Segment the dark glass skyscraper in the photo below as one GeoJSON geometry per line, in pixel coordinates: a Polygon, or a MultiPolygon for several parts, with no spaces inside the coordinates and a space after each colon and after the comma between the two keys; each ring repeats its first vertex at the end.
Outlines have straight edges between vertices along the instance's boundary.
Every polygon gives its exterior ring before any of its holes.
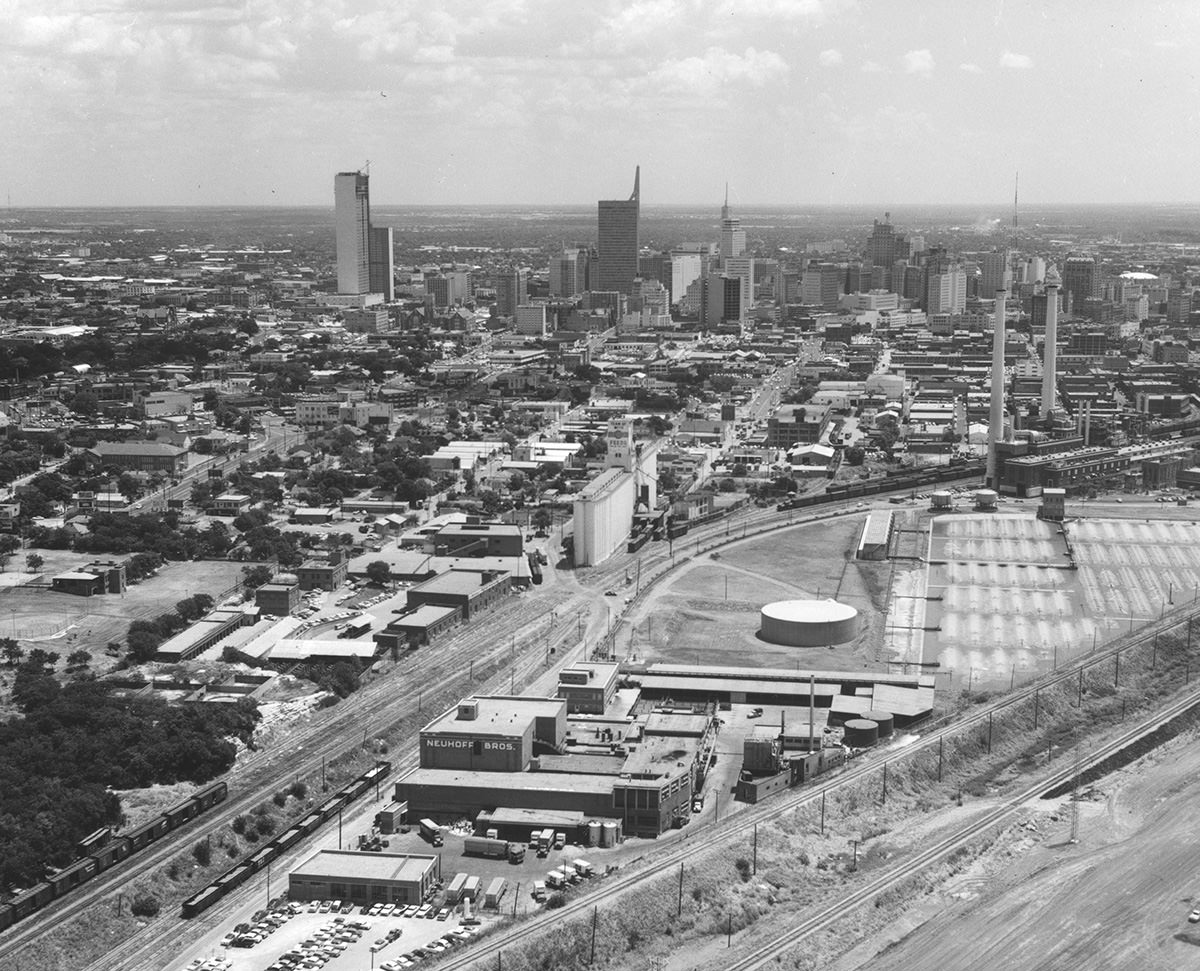
{"type": "Polygon", "coordinates": [[[616,291],[629,296],[632,292],[634,279],[638,276],[640,185],[640,166],[636,169],[633,192],[628,200],[601,200],[598,204],[598,274],[592,288],[601,291],[616,291]]]}

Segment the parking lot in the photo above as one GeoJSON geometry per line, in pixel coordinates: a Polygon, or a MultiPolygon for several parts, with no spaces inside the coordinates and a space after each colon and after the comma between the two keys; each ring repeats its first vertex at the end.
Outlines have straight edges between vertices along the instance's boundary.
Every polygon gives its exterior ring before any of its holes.
{"type": "Polygon", "coordinates": [[[375,905],[371,908],[346,905],[335,908],[332,901],[308,903],[276,902],[271,910],[258,912],[253,919],[229,929],[218,948],[220,956],[195,959],[181,971],[335,971],[367,971],[372,968],[395,971],[416,966],[438,954],[460,946],[480,931],[477,917],[470,918],[470,926],[463,926],[461,913],[448,908],[427,907],[428,917],[417,917],[418,907],[392,909],[392,905],[375,905]]]}

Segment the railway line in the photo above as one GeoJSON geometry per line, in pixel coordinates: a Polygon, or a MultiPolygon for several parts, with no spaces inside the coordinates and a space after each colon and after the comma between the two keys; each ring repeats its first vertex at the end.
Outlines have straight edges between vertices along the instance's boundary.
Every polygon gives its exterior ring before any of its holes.
{"type": "MultiPolygon", "coordinates": [[[[406,719],[422,710],[423,696],[435,696],[451,689],[469,677],[467,670],[452,669],[414,687],[403,701],[396,701],[397,684],[411,684],[414,674],[428,671],[432,665],[449,663],[454,655],[471,657],[480,668],[516,656],[515,641],[528,642],[550,633],[558,647],[577,633],[565,623],[555,633],[546,614],[524,621],[520,603],[506,604],[494,625],[472,628],[440,648],[411,658],[361,690],[322,719],[296,732],[289,750],[264,752],[246,761],[230,777],[229,799],[215,812],[157,842],[128,861],[103,872],[76,891],[48,905],[0,936],[0,964],[46,930],[47,924],[60,924],[132,881],[171,860],[188,845],[218,833],[234,816],[248,812],[270,796],[288,780],[317,774],[324,765],[359,747],[365,737],[387,736],[406,719]]],[[[540,653],[525,652],[525,669],[534,670],[545,661],[540,653]]],[[[469,688],[473,682],[466,680],[462,688],[469,688]]]]}
{"type": "MultiPolygon", "coordinates": [[[[835,790],[862,782],[878,774],[886,763],[911,757],[985,724],[999,711],[1034,700],[1041,692],[1074,682],[1081,670],[1112,660],[1116,655],[1146,645],[1155,637],[1200,614],[1190,603],[1145,628],[1054,672],[1049,673],[963,716],[951,716],[929,725],[927,733],[899,750],[874,752],[823,778],[821,783],[791,791],[764,804],[748,807],[731,820],[710,827],[700,838],[693,837],[657,852],[642,868],[606,879],[595,891],[570,900],[565,907],[545,912],[455,955],[438,965],[443,969],[466,969],[483,960],[495,960],[498,952],[531,941],[566,918],[579,917],[674,868],[699,853],[738,839],[745,840],[747,827],[770,822],[803,807],[814,804],[835,790]]],[[[1176,700],[1115,740],[1092,753],[1087,760],[1058,769],[1050,778],[1028,788],[1011,802],[1014,807],[1086,770],[1127,743],[1200,702],[1200,690],[1176,700]]],[[[982,830],[963,836],[958,846],[982,830]]]]}
{"type": "Polygon", "coordinates": [[[754,971],[776,963],[782,951],[831,926],[853,909],[869,902],[881,894],[906,882],[918,871],[941,861],[960,848],[1006,822],[1031,800],[1047,795],[1051,790],[1076,778],[1087,770],[1162,726],[1200,703],[1200,690],[1194,690],[1081,759],[1072,762],[1011,796],[998,806],[913,856],[902,860],[863,886],[850,891],[815,914],[754,948],[751,952],[726,966],[726,971],[754,971]]]}

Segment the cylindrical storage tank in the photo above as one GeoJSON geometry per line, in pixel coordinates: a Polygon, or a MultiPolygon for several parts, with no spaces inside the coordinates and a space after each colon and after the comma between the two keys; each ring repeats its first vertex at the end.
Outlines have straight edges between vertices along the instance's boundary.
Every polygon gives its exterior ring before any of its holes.
{"type": "Polygon", "coordinates": [[[996,491],[988,489],[981,489],[976,492],[975,497],[975,504],[978,509],[995,509],[997,505],[998,495],[996,491]]]}
{"type": "Polygon", "coordinates": [[[892,735],[894,730],[894,718],[892,714],[888,712],[880,710],[874,710],[864,713],[863,719],[875,722],[878,728],[878,739],[886,738],[892,735]]]}
{"type": "Polygon", "coordinates": [[[601,837],[601,823],[597,820],[590,820],[587,825],[587,845],[593,847],[599,846],[601,837]]]}
{"type": "Polygon", "coordinates": [[[607,821],[602,824],[600,843],[600,847],[614,847],[617,842],[617,824],[611,821],[607,821]]]}
{"type": "Polygon", "coordinates": [[[867,748],[876,744],[879,736],[878,725],[873,721],[863,718],[848,720],[844,726],[844,743],[853,748],[867,748]]]}
{"type": "Polygon", "coordinates": [[[860,618],[857,609],[831,599],[781,601],[768,604],[761,609],[759,635],[768,642],[787,646],[808,647],[820,647],[851,642],[860,632],[860,618]]]}
{"type": "Polygon", "coordinates": [[[940,490],[933,493],[931,497],[931,506],[935,509],[947,509],[951,507],[952,503],[952,494],[948,491],[940,490]]]}

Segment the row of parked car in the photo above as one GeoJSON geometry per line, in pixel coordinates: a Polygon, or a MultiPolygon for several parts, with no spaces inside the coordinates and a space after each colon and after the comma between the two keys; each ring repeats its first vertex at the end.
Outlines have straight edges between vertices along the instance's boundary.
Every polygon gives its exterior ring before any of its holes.
{"type": "Polygon", "coordinates": [[[358,941],[370,927],[369,922],[350,920],[340,916],[323,926],[295,947],[281,955],[265,971],[316,971],[358,941]]]}
{"type": "Polygon", "coordinates": [[[374,917],[399,917],[446,920],[452,912],[450,907],[443,907],[439,909],[430,903],[405,905],[390,903],[378,903],[368,906],[363,906],[362,914],[374,917]]]}
{"type": "Polygon", "coordinates": [[[401,971],[414,966],[426,958],[444,953],[469,941],[479,930],[474,927],[459,927],[451,930],[441,937],[409,952],[378,965],[381,971],[401,971]]]}

